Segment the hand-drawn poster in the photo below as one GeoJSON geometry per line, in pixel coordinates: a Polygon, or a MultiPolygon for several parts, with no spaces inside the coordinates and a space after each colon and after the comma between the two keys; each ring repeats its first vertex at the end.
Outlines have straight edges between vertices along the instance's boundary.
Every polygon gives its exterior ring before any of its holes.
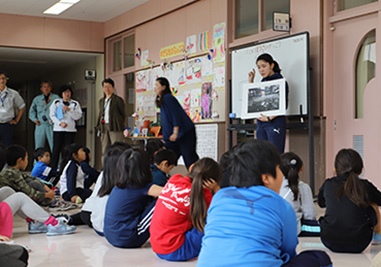
{"type": "Polygon", "coordinates": [[[149,57],[149,50],[144,50],[143,52],[142,50],[141,57],[141,66],[144,67],[149,65],[148,59],[149,57]]]}
{"type": "Polygon", "coordinates": [[[214,78],[213,83],[214,87],[221,87],[225,86],[225,67],[219,67],[214,69],[214,78]]]}
{"type": "Polygon", "coordinates": [[[197,36],[195,35],[190,35],[192,36],[188,36],[186,40],[186,45],[185,49],[187,50],[189,56],[190,55],[195,54],[197,51],[196,44],[197,40],[197,36]]]}
{"type": "Polygon", "coordinates": [[[205,77],[213,74],[213,61],[207,58],[208,57],[204,57],[202,58],[201,59],[201,72],[203,77],[205,77]]]}
{"type": "Polygon", "coordinates": [[[224,37],[225,27],[225,23],[220,23],[222,24],[217,24],[214,26],[213,35],[213,58],[215,62],[220,62],[225,61],[225,49],[224,42],[225,44],[224,37]]]}
{"type": "Polygon", "coordinates": [[[210,82],[205,82],[207,83],[203,83],[202,85],[201,92],[202,90],[201,97],[201,105],[202,119],[208,119],[212,118],[212,102],[213,104],[212,95],[212,83],[210,82]]]}
{"type": "Polygon", "coordinates": [[[201,52],[209,51],[210,47],[210,35],[209,31],[206,31],[199,34],[198,43],[198,50],[201,52]]]}
{"type": "Polygon", "coordinates": [[[201,81],[201,61],[199,58],[195,58],[187,61],[186,76],[187,83],[191,84],[196,83],[200,83],[201,81]]]}
{"type": "Polygon", "coordinates": [[[201,106],[200,105],[201,94],[201,90],[199,89],[195,89],[191,90],[191,106],[192,108],[197,107],[201,106]]]}
{"type": "Polygon", "coordinates": [[[141,71],[136,73],[136,92],[142,92],[146,91],[147,87],[147,82],[146,71],[141,71]]]}

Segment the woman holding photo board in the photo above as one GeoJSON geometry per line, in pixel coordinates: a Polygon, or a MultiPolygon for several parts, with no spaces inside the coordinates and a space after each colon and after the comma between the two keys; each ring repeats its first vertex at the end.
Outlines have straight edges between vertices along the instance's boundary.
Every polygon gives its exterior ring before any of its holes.
{"type": "MultiPolygon", "coordinates": [[[[261,117],[257,118],[257,123],[256,138],[258,139],[267,140],[276,146],[280,153],[284,153],[286,130],[286,121],[285,116],[267,116],[261,112],[261,117]]],[[[273,59],[271,55],[266,53],[259,56],[256,61],[259,73],[263,77],[261,82],[274,80],[283,78],[284,77],[280,74],[281,70],[278,63],[273,59]]],[[[256,73],[254,69],[249,72],[248,79],[249,83],[253,83],[256,73]]],[[[288,94],[289,90],[287,82],[286,83],[286,108],[288,105],[288,94]]]]}
{"type": "Polygon", "coordinates": [[[165,143],[165,147],[174,151],[179,158],[182,154],[187,170],[195,162],[199,159],[199,158],[196,152],[196,135],[194,123],[192,121],[181,106],[177,100],[171,93],[169,82],[166,78],[160,77],[156,79],[155,90],[156,96],[156,105],[160,108],[163,137],[165,143]]]}

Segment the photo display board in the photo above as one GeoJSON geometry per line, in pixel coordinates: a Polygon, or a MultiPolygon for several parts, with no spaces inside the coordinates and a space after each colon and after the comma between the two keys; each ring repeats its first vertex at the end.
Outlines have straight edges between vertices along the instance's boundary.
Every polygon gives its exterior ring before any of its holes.
{"type": "Polygon", "coordinates": [[[164,77],[169,80],[172,92],[193,122],[214,122],[225,121],[225,61],[220,61],[212,59],[207,56],[196,57],[165,65],[139,71],[136,72],[136,111],[140,120],[147,120],[156,121],[156,114],[161,111],[156,108],[155,101],[156,96],[154,89],[156,78],[160,77],[164,77]]]}
{"type": "Polygon", "coordinates": [[[306,115],[308,110],[307,101],[308,78],[309,62],[309,33],[305,32],[300,34],[292,35],[278,39],[252,45],[248,47],[232,50],[231,54],[232,94],[232,113],[235,113],[236,118],[241,118],[244,93],[244,85],[248,83],[248,73],[254,69],[256,73],[254,83],[260,83],[262,78],[257,69],[256,60],[260,55],[266,53],[270,54],[279,65],[281,70],[281,74],[287,81],[289,88],[289,98],[288,107],[286,111],[286,115],[306,115]]]}

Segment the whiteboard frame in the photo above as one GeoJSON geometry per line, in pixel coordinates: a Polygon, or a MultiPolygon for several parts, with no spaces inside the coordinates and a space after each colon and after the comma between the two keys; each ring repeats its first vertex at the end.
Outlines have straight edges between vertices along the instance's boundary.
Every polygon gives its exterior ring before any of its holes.
{"type": "MultiPolygon", "coordinates": [[[[236,96],[240,95],[241,97],[238,97],[238,101],[242,101],[242,85],[237,88],[235,87],[233,77],[234,76],[233,69],[234,68],[233,61],[234,63],[233,56],[234,52],[237,51],[267,44],[272,43],[278,42],[285,39],[294,38],[301,35],[305,35],[306,47],[306,66],[305,73],[303,74],[306,78],[306,83],[304,87],[305,91],[305,101],[306,106],[299,105],[297,114],[288,114],[285,116],[290,117],[296,117],[307,116],[309,113],[309,105],[308,92],[310,84],[310,77],[309,73],[310,69],[310,37],[309,32],[305,31],[300,33],[289,35],[282,37],[261,42],[256,42],[232,48],[230,51],[231,68],[230,66],[231,76],[230,101],[230,108],[229,115],[235,119],[243,119],[241,114],[241,106],[242,102],[239,106],[233,101],[236,101],[236,96]]],[[[291,88],[290,90],[290,96],[292,95],[291,88]]],[[[289,101],[293,99],[289,96],[289,101]]],[[[267,53],[264,50],[263,53],[267,53]]],[[[290,102],[288,106],[290,107],[290,102]]]]}

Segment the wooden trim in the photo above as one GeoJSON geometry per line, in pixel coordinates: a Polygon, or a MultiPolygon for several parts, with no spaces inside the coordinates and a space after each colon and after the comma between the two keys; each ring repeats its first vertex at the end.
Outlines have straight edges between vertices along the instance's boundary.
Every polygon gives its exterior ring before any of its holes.
{"type": "Polygon", "coordinates": [[[241,46],[258,42],[262,42],[268,40],[281,37],[284,36],[290,35],[292,33],[284,32],[275,32],[272,30],[266,30],[254,35],[249,36],[233,40],[234,41],[228,44],[229,48],[235,48],[241,46]]]}
{"type": "MultiPolygon", "coordinates": [[[[329,23],[335,23],[350,19],[357,17],[365,16],[370,14],[377,13],[381,8],[381,2],[373,2],[375,3],[368,4],[354,8],[353,8],[346,10],[336,12],[335,15],[331,16],[329,19],[329,23]]],[[[337,9],[337,4],[336,7],[337,9]]]]}

